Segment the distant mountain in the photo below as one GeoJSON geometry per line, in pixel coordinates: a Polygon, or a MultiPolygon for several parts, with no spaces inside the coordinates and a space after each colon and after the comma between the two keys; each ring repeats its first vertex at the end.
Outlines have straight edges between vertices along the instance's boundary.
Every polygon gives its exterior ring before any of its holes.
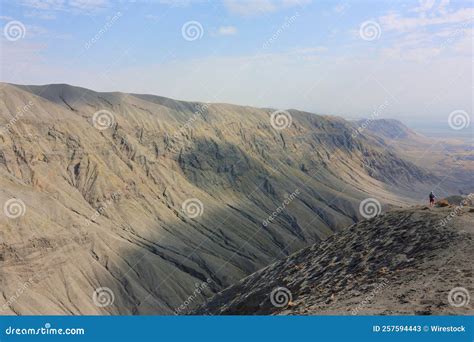
{"type": "Polygon", "coordinates": [[[353,124],[341,119],[293,110],[276,115],[273,110],[222,104],[186,102],[150,95],[99,92],[63,84],[32,86],[0,84],[0,203],[4,210],[0,217],[1,307],[3,314],[171,314],[185,303],[188,309],[253,272],[304,247],[318,243],[360,219],[359,205],[367,198],[375,198],[384,208],[418,202],[442,178],[396,153],[382,137],[369,134],[353,135],[353,124]],[[113,305],[97,305],[97,288],[113,293],[113,305]],[[29,286],[17,298],[17,292],[22,283],[29,286]],[[196,284],[209,284],[195,295],[196,284]],[[290,123],[286,129],[278,129],[282,123],[290,123]]]}
{"type": "Polygon", "coordinates": [[[367,119],[364,119],[355,121],[355,125],[361,129],[362,131],[366,130],[377,135],[378,136],[387,139],[401,139],[414,138],[419,136],[417,133],[406,126],[398,120],[392,119],[377,119],[373,120],[367,119]]]}
{"type": "Polygon", "coordinates": [[[304,249],[249,276],[215,296],[192,314],[233,315],[329,315],[474,315],[474,309],[468,298],[474,291],[474,269],[471,261],[474,257],[473,230],[474,209],[464,206],[455,210],[456,216],[450,217],[455,207],[429,209],[425,207],[393,210],[370,220],[364,220],[332,236],[323,242],[304,249]]]}
{"type": "MultiPolygon", "coordinates": [[[[353,136],[357,136],[361,134],[370,136],[378,140],[390,150],[417,165],[421,165],[440,177],[443,181],[434,190],[438,192],[449,193],[449,189],[456,193],[462,193],[466,194],[474,191],[474,150],[472,142],[472,134],[470,139],[436,139],[419,134],[406,126],[398,120],[390,119],[366,119],[353,122],[354,126],[353,136]]],[[[451,128],[446,121],[445,129],[457,132],[451,128]]]]}

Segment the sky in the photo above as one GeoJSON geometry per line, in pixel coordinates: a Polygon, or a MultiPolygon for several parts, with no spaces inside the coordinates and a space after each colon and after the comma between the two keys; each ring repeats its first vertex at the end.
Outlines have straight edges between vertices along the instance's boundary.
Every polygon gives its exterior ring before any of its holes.
{"type": "Polygon", "coordinates": [[[444,122],[453,111],[464,111],[472,120],[473,94],[473,33],[474,13],[472,1],[429,0],[415,1],[397,1],[225,0],[221,1],[191,0],[16,0],[0,0],[0,23],[2,30],[0,40],[0,81],[23,84],[66,83],[99,91],[116,91],[153,94],[184,100],[232,103],[251,106],[304,110],[320,114],[337,115],[349,118],[397,118],[405,121],[444,122]]]}

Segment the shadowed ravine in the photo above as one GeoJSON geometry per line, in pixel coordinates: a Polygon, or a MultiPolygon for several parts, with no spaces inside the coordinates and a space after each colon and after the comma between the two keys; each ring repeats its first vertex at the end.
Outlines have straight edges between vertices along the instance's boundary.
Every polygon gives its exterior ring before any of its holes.
{"type": "Polygon", "coordinates": [[[469,293],[473,292],[474,268],[470,261],[474,257],[473,230],[474,208],[468,206],[456,211],[456,215],[446,224],[440,224],[453,211],[454,207],[430,209],[426,207],[393,210],[370,220],[364,220],[330,237],[322,243],[304,249],[249,276],[210,299],[202,308],[192,314],[235,315],[303,314],[308,315],[408,315],[459,314],[472,315],[474,311],[465,292],[457,298],[451,294],[453,289],[462,288],[469,293]],[[272,304],[272,290],[284,288],[273,300],[280,300],[284,306],[272,304]],[[449,300],[463,301],[464,305],[454,306],[449,300]]]}
{"type": "MultiPolygon", "coordinates": [[[[342,119],[291,110],[292,125],[283,130],[274,129],[269,121],[272,110],[221,104],[202,104],[177,101],[156,96],[97,92],[67,85],[21,86],[2,84],[0,106],[0,125],[9,129],[0,131],[0,201],[2,205],[13,198],[24,202],[24,214],[16,218],[0,216],[1,314],[170,314],[193,294],[197,285],[210,279],[208,287],[190,304],[190,309],[203,303],[205,298],[228,287],[252,273],[305,247],[318,243],[360,219],[359,203],[368,198],[376,198],[385,208],[416,203],[433,185],[440,183],[440,176],[410,161],[386,144],[382,138],[369,132],[353,137],[353,124],[342,119]],[[113,305],[100,306],[93,302],[93,293],[99,288],[109,288],[113,294],[113,305]],[[94,113],[106,110],[113,119],[109,127],[95,128],[94,113]],[[283,207],[268,224],[263,224],[284,203],[283,207]],[[18,109],[29,103],[30,107],[19,114],[18,109]],[[17,299],[16,293],[21,287],[27,287],[17,299]]],[[[447,193],[460,191],[457,185],[446,180],[442,187],[447,193]]]]}

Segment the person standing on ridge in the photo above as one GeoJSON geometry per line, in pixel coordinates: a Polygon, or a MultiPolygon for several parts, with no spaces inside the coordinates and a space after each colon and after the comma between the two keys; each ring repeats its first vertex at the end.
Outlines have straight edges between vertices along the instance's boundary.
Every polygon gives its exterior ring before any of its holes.
{"type": "Polygon", "coordinates": [[[433,192],[432,190],[429,195],[429,199],[430,207],[434,206],[435,202],[435,197],[436,197],[433,192]]]}

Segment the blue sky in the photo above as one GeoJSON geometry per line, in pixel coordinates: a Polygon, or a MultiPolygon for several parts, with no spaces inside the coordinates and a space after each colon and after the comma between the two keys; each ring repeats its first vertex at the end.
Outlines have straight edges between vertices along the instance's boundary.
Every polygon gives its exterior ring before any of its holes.
{"type": "Polygon", "coordinates": [[[420,1],[321,1],[299,0],[185,1],[157,0],[153,1],[71,0],[1,0],[0,22],[3,33],[0,42],[2,63],[0,79],[6,82],[26,84],[68,83],[97,90],[148,93],[180,99],[231,103],[278,108],[294,108],[349,117],[395,117],[403,120],[418,119],[443,121],[454,110],[463,110],[472,115],[472,40],[474,13],[471,1],[424,0],[420,1]]]}

